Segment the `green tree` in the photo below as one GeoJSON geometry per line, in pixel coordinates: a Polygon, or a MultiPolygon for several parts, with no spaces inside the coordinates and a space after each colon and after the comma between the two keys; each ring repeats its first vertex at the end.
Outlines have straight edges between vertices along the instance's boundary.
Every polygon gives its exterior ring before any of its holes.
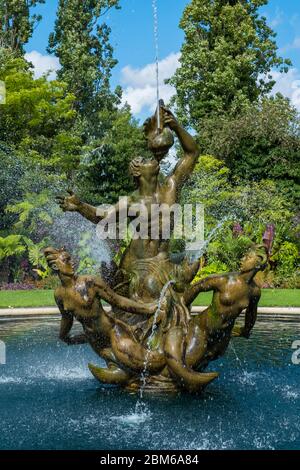
{"type": "MultiPolygon", "coordinates": [[[[26,236],[35,243],[39,243],[48,236],[54,221],[60,211],[54,201],[54,196],[66,186],[66,182],[78,165],[82,142],[74,127],[77,114],[73,106],[75,97],[66,91],[66,84],[57,80],[49,82],[45,77],[35,80],[30,65],[21,56],[16,56],[6,49],[0,49],[0,62],[0,79],[6,82],[7,100],[5,105],[1,105],[0,122],[0,155],[3,168],[0,177],[0,228],[2,237],[9,234],[26,236]]],[[[12,279],[15,264],[9,260],[6,264],[6,279],[9,271],[12,279]]]]}
{"type": "Polygon", "coordinates": [[[272,286],[275,274],[277,278],[276,285],[295,286],[300,284],[297,275],[296,258],[294,254],[297,249],[297,238],[299,244],[299,226],[294,216],[295,208],[285,191],[272,180],[247,181],[236,178],[232,180],[229,169],[224,163],[211,155],[202,155],[199,160],[191,179],[185,186],[182,197],[182,203],[200,203],[204,204],[205,224],[205,234],[206,238],[213,235],[205,253],[206,266],[198,273],[197,280],[212,273],[237,270],[242,256],[253,243],[262,243],[262,237],[267,223],[273,223],[275,227],[274,253],[281,253],[279,257],[277,254],[273,261],[279,265],[272,274],[272,286]],[[288,284],[283,283],[284,279],[281,267],[288,266],[286,273],[290,268],[288,284]],[[233,230],[238,221],[240,232],[233,230]],[[293,246],[293,261],[290,260],[291,254],[290,246],[293,246]]]}
{"type": "Polygon", "coordinates": [[[181,50],[181,65],[170,82],[176,87],[177,94],[175,101],[179,113],[182,118],[200,132],[202,120],[207,116],[212,114],[237,113],[248,103],[254,102],[260,97],[269,93],[275,83],[270,74],[271,70],[277,67],[286,72],[291,61],[278,57],[275,39],[275,34],[267,24],[266,18],[260,15],[259,8],[268,3],[268,0],[192,0],[185,9],[180,25],[185,34],[185,40],[181,50]]]}
{"type": "Polygon", "coordinates": [[[186,203],[202,203],[204,206],[207,229],[210,230],[222,219],[226,220],[230,223],[235,222],[239,222],[243,224],[249,223],[254,227],[264,227],[266,223],[273,223],[277,225],[290,222],[294,214],[292,202],[278,186],[271,180],[251,181],[246,182],[240,179],[236,179],[232,182],[230,175],[230,170],[219,160],[212,156],[206,155],[200,157],[190,181],[185,186],[183,193],[182,201],[186,203]]]}
{"type": "Polygon", "coordinates": [[[40,3],[45,3],[45,0],[0,0],[0,48],[6,48],[17,54],[23,54],[24,50],[24,46],[28,41],[32,35],[35,26],[41,19],[41,15],[31,14],[31,9],[40,3]]]}
{"type": "Polygon", "coordinates": [[[82,158],[77,176],[77,184],[80,195],[88,202],[95,204],[116,202],[119,196],[128,195],[134,188],[133,180],[129,173],[129,163],[135,156],[146,156],[147,152],[146,143],[141,129],[138,125],[137,121],[132,118],[129,108],[126,106],[117,112],[113,121],[111,129],[107,132],[104,138],[98,141],[97,148],[86,153],[82,158]]]}
{"type": "MultiPolygon", "coordinates": [[[[86,133],[90,132],[94,135],[103,136],[106,126],[104,117],[110,117],[98,113],[104,109],[112,112],[116,99],[118,102],[118,95],[111,94],[109,82],[112,68],[116,65],[117,61],[113,58],[113,49],[109,41],[110,35],[110,29],[106,23],[99,24],[99,20],[113,7],[118,8],[119,0],[90,0],[86,1],[78,0],[60,0],[58,8],[54,31],[50,34],[48,51],[59,58],[61,67],[58,73],[58,78],[66,82],[68,86],[68,90],[76,96],[75,106],[80,113],[91,125],[86,129],[86,133]]],[[[82,123],[87,127],[87,122],[82,123]]]]}
{"type": "Polygon", "coordinates": [[[184,186],[182,196],[182,203],[196,204],[199,203],[203,204],[205,209],[205,221],[206,225],[209,230],[216,225],[217,221],[224,219],[228,216],[229,209],[233,207],[234,201],[234,190],[229,181],[230,171],[222,161],[210,155],[201,155],[195,168],[191,178],[188,183],[184,186]]]}
{"type": "Polygon", "coordinates": [[[264,98],[259,102],[247,107],[236,116],[208,117],[203,123],[200,144],[205,151],[216,156],[226,164],[230,170],[231,180],[237,178],[249,181],[273,180],[281,191],[297,207],[300,202],[300,124],[298,112],[291,105],[289,101],[278,94],[275,98],[264,98]]]}
{"type": "Polygon", "coordinates": [[[28,160],[33,161],[52,171],[70,173],[77,166],[81,149],[81,139],[79,134],[73,129],[76,118],[76,112],[73,106],[75,97],[66,91],[66,84],[59,81],[47,81],[46,76],[35,80],[30,65],[21,57],[14,57],[5,50],[0,50],[0,80],[5,81],[7,93],[6,105],[1,105],[0,124],[0,141],[14,145],[16,151],[20,153],[28,160]]]}
{"type": "Polygon", "coordinates": [[[114,8],[119,8],[119,0],[89,0],[85,2],[78,0],[60,0],[59,3],[54,31],[49,38],[49,52],[55,54],[60,60],[61,66],[57,77],[67,83],[67,88],[75,97],[75,107],[78,112],[76,127],[83,139],[85,146],[83,150],[78,174],[76,178],[79,191],[84,199],[94,204],[102,202],[112,202],[116,200],[119,194],[127,194],[133,187],[132,181],[128,173],[129,160],[139,153],[144,152],[142,134],[132,117],[128,108],[119,109],[122,88],[118,87],[114,92],[110,88],[111,71],[117,62],[113,56],[113,49],[110,43],[110,29],[104,19],[105,13],[114,8]]]}
{"type": "Polygon", "coordinates": [[[23,194],[20,183],[25,171],[25,166],[13,147],[6,144],[0,141],[0,158],[2,169],[0,173],[0,232],[7,232],[11,226],[16,220],[15,216],[6,212],[5,210],[7,205],[13,201],[17,201],[23,194]]]}

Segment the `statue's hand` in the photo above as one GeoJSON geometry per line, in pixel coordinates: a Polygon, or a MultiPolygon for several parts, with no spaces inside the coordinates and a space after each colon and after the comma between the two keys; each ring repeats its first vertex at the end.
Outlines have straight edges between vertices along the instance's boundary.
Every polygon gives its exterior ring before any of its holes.
{"type": "Polygon", "coordinates": [[[163,106],[162,106],[164,122],[164,125],[168,127],[172,130],[176,131],[176,130],[179,126],[179,124],[177,120],[171,111],[167,108],[163,106]]]}
{"type": "Polygon", "coordinates": [[[151,312],[151,315],[154,315],[156,312],[158,308],[158,303],[156,302],[149,302],[151,303],[147,303],[147,307],[149,308],[149,312],[151,312]]]}
{"type": "Polygon", "coordinates": [[[57,195],[56,200],[60,207],[64,212],[69,211],[73,212],[78,211],[79,206],[81,202],[79,198],[70,190],[66,191],[68,192],[69,196],[58,196],[57,195]]]}

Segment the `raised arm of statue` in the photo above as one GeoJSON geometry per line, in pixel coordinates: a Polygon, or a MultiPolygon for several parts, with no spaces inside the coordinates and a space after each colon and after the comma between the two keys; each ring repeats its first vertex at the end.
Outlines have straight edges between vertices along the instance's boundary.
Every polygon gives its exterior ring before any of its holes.
{"type": "Polygon", "coordinates": [[[183,158],[180,159],[175,168],[173,173],[170,178],[179,186],[183,184],[189,177],[192,173],[197,162],[199,155],[199,149],[196,142],[193,138],[178,122],[175,117],[169,109],[163,107],[164,120],[164,124],[176,133],[182,147],[184,154],[183,158]]]}
{"type": "Polygon", "coordinates": [[[186,305],[190,305],[195,299],[198,295],[199,293],[203,292],[212,291],[210,290],[216,291],[220,290],[222,285],[222,280],[223,276],[217,276],[213,275],[206,278],[198,282],[193,285],[188,289],[186,291],[184,295],[184,301],[186,305]]]}
{"type": "Polygon", "coordinates": [[[184,263],[183,263],[182,269],[183,268],[184,277],[187,283],[190,283],[194,279],[200,268],[201,259],[200,261],[200,259],[190,264],[186,258],[184,263]]]}
{"type": "Polygon", "coordinates": [[[94,283],[96,288],[98,289],[99,295],[101,298],[113,306],[115,306],[127,312],[131,313],[147,315],[153,315],[157,309],[157,303],[147,303],[137,302],[131,299],[121,296],[112,290],[104,280],[100,278],[94,278],[94,283]]]}
{"type": "Polygon", "coordinates": [[[100,220],[97,216],[97,208],[83,202],[79,198],[72,190],[68,190],[68,196],[63,195],[58,197],[57,195],[56,200],[60,207],[64,212],[77,212],[81,214],[85,218],[95,224],[97,224],[100,220]]]}
{"type": "MultiPolygon", "coordinates": [[[[110,216],[108,214],[101,216],[97,215],[97,207],[88,204],[83,202],[75,195],[73,191],[68,190],[68,196],[57,196],[56,199],[59,205],[64,212],[68,211],[73,212],[77,212],[83,216],[86,219],[95,224],[98,224],[105,217],[110,216]]],[[[117,215],[119,209],[117,203],[112,211],[117,215]]]]}

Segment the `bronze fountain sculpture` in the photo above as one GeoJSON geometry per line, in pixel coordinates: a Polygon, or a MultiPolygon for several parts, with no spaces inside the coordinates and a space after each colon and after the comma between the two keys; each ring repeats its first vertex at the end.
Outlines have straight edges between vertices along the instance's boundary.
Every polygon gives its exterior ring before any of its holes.
{"type": "MultiPolygon", "coordinates": [[[[212,276],[194,284],[192,282],[199,269],[200,261],[190,262],[187,257],[179,264],[173,263],[169,256],[169,238],[164,237],[161,220],[157,223],[157,236],[152,236],[153,222],[146,214],[148,236],[144,238],[133,238],[124,252],[112,277],[108,282],[98,276],[76,276],[70,255],[63,249],[47,248],[45,254],[49,265],[59,276],[62,285],[56,289],[55,298],[62,315],[60,338],[68,344],[77,344],[88,342],[94,350],[106,363],[107,367],[89,366],[92,373],[101,383],[119,385],[130,391],[138,391],[141,387],[146,391],[172,392],[184,389],[194,393],[200,392],[218,376],[218,372],[204,372],[207,365],[225,352],[233,335],[248,338],[255,323],[260,290],[255,281],[255,274],[266,267],[267,255],[264,245],[254,247],[244,258],[239,272],[212,276]],[[198,294],[204,291],[213,291],[212,304],[202,313],[191,316],[191,304],[198,294]],[[83,325],[84,335],[70,336],[74,317],[83,325]],[[234,327],[235,319],[246,309],[245,327],[234,327]],[[101,298],[111,305],[111,311],[105,310],[101,304],[101,298]]],[[[180,126],[173,114],[161,102],[157,113],[145,122],[144,131],[152,157],[149,161],[137,157],[131,162],[130,170],[137,183],[137,190],[128,197],[129,208],[139,204],[148,215],[153,204],[162,205],[162,220],[172,205],[178,202],[182,186],[192,173],[199,155],[198,147],[190,134],[180,126]],[[160,163],[174,143],[174,132],[182,146],[182,156],[171,175],[164,178],[160,175],[160,163]]],[[[58,201],[63,211],[75,211],[95,224],[99,224],[104,218],[95,207],[82,202],[74,193],[70,192],[69,196],[60,196],[58,201]]],[[[121,212],[119,203],[105,217],[109,220],[121,212]]],[[[126,224],[131,219],[126,215],[126,224]]]]}

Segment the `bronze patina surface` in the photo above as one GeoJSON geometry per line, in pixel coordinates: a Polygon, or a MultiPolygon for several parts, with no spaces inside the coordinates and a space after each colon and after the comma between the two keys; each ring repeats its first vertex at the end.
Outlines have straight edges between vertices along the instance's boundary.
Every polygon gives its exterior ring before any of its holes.
{"type": "MultiPolygon", "coordinates": [[[[119,385],[130,391],[138,391],[141,387],[150,392],[158,391],[162,393],[172,392],[184,389],[194,393],[202,391],[206,386],[218,377],[218,372],[204,372],[207,365],[225,353],[232,336],[249,337],[256,320],[260,289],[255,281],[255,275],[265,268],[267,259],[265,245],[253,247],[242,261],[239,272],[211,276],[199,282],[191,284],[199,269],[200,262],[191,263],[185,257],[181,264],[174,264],[169,257],[169,239],[164,238],[162,228],[159,222],[157,238],[133,239],[121,257],[110,285],[98,276],[76,276],[70,256],[64,249],[47,248],[46,253],[48,263],[60,278],[61,286],[56,289],[55,298],[62,315],[60,338],[69,344],[88,342],[99,356],[105,360],[107,368],[89,365],[93,375],[102,383],[119,385]],[[204,312],[196,316],[191,316],[191,304],[200,292],[213,291],[212,303],[204,312]],[[82,324],[84,334],[75,336],[70,335],[74,317],[82,324]],[[236,318],[246,309],[244,327],[234,327],[236,318]],[[109,313],[104,310],[101,304],[102,298],[113,307],[109,313]]],[[[198,147],[192,136],[180,125],[172,113],[162,105],[159,109],[161,128],[157,127],[157,114],[148,119],[143,126],[152,159],[134,158],[130,165],[130,171],[137,184],[136,192],[128,196],[129,207],[137,203],[149,210],[153,204],[164,204],[167,209],[179,200],[182,186],[192,173],[199,155],[198,147]],[[174,143],[174,132],[182,148],[182,157],[171,174],[167,178],[160,175],[160,163],[174,143]]],[[[58,197],[58,202],[63,211],[75,211],[97,225],[103,218],[97,214],[97,208],[83,202],[72,192],[67,196],[58,197]]],[[[108,215],[115,216],[121,211],[117,203],[108,215]]],[[[151,217],[146,221],[151,235],[151,217]]]]}

